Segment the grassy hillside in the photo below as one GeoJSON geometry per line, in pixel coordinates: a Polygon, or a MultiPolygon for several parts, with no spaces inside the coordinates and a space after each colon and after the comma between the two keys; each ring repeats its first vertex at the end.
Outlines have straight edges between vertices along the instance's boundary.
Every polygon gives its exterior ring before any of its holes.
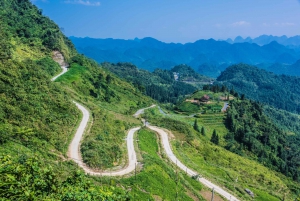
{"type": "MultiPolygon", "coordinates": [[[[101,120],[91,125],[96,126],[104,122],[114,128],[121,127],[118,139],[125,136],[125,129],[140,123],[129,116],[138,108],[153,102],[150,98],[144,96],[131,85],[110,74],[91,61],[82,56],[77,54],[72,44],[61,32],[58,27],[49,18],[41,16],[41,11],[34,6],[29,1],[3,0],[0,4],[0,15],[1,21],[0,28],[0,123],[0,173],[0,197],[5,200],[115,200],[126,200],[130,197],[124,189],[118,187],[112,188],[108,185],[100,185],[95,181],[85,176],[72,161],[67,160],[66,151],[81,117],[80,113],[71,100],[75,99],[88,106],[93,112],[94,120],[101,120]],[[59,65],[51,59],[53,51],[60,51],[70,64],[70,71],[54,83],[49,80],[61,71],[59,65]]],[[[101,146],[111,153],[111,147],[117,147],[123,153],[123,142],[113,137],[117,132],[117,128],[109,132],[92,126],[90,138],[104,134],[103,138],[109,146],[101,146]],[[112,140],[116,144],[110,144],[112,140]]],[[[106,157],[109,161],[106,166],[112,166],[116,160],[123,160],[122,155],[117,159],[110,155],[106,157]]]]}
{"type": "MultiPolygon", "coordinates": [[[[156,125],[171,130],[174,136],[172,142],[173,150],[176,155],[184,164],[200,173],[203,177],[208,178],[212,181],[222,186],[235,194],[243,200],[251,200],[252,198],[246,193],[244,189],[247,188],[251,189],[255,194],[255,200],[280,200],[284,197],[288,200],[293,200],[299,195],[299,183],[294,181],[280,173],[271,170],[254,160],[249,159],[245,154],[243,157],[233,153],[222,147],[226,145],[226,141],[222,138],[220,138],[220,142],[218,146],[210,142],[213,131],[213,125],[205,128],[205,135],[197,131],[192,127],[196,118],[179,115],[162,115],[158,109],[152,109],[145,112],[145,116],[152,125],[156,125]]],[[[228,131],[223,123],[223,129],[217,130],[217,134],[220,136],[226,136],[228,131]]],[[[198,121],[198,127],[203,127],[202,123],[198,121]]]]}

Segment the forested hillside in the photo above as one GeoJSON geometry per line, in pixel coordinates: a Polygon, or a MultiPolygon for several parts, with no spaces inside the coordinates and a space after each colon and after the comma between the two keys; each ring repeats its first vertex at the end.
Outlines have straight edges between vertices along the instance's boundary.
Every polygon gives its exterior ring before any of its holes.
{"type": "Polygon", "coordinates": [[[177,66],[169,70],[157,69],[151,72],[144,70],[138,68],[132,64],[128,63],[116,63],[118,64],[102,63],[103,67],[106,68],[120,77],[132,83],[142,92],[156,100],[163,103],[169,103],[167,102],[176,103],[180,99],[186,95],[192,93],[197,89],[196,87],[186,83],[184,81],[188,82],[199,83],[197,84],[209,83],[210,79],[204,76],[198,74],[190,67],[183,65],[177,66]],[[174,77],[174,73],[176,73],[176,78],[174,77]]]}
{"type": "Polygon", "coordinates": [[[227,143],[225,147],[229,150],[240,155],[250,157],[256,159],[265,166],[273,169],[293,178],[296,181],[300,182],[300,173],[299,169],[300,165],[300,132],[293,135],[288,135],[271,121],[264,113],[262,105],[258,103],[247,100],[234,100],[230,102],[230,107],[228,110],[226,118],[226,124],[230,132],[225,137],[227,143]]]}
{"type": "Polygon", "coordinates": [[[245,64],[237,64],[239,65],[234,65],[226,69],[216,80],[221,84],[226,84],[229,88],[233,87],[239,94],[245,94],[247,98],[276,107],[277,108],[286,110],[291,112],[300,113],[300,107],[299,103],[300,97],[300,78],[298,77],[282,75],[276,75],[273,73],[260,69],[256,67],[245,64]]]}

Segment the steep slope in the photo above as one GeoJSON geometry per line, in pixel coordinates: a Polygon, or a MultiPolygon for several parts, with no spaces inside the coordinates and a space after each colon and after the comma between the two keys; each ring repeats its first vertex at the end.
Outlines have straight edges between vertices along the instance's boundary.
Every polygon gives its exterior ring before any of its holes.
{"type": "MultiPolygon", "coordinates": [[[[299,181],[294,181],[280,173],[272,170],[266,167],[267,165],[266,161],[260,163],[252,153],[245,151],[247,148],[244,144],[245,152],[242,157],[225,149],[226,142],[223,136],[226,136],[229,131],[222,122],[218,118],[222,115],[216,112],[205,114],[200,114],[194,117],[171,113],[167,115],[161,114],[158,109],[154,108],[146,111],[145,116],[149,122],[153,125],[162,127],[172,131],[171,139],[172,149],[177,158],[186,166],[195,170],[200,174],[198,178],[204,177],[225,188],[230,190],[242,200],[253,200],[244,189],[247,188],[254,192],[256,200],[280,200],[284,197],[288,200],[293,200],[298,197],[299,185],[299,181]],[[219,136],[219,146],[211,142],[212,135],[214,128],[219,136]],[[201,132],[194,127],[196,120],[201,132]],[[217,126],[216,122],[221,122],[217,126]],[[205,122],[202,118],[206,118],[205,122]]],[[[264,129],[270,124],[264,125],[251,121],[261,130],[255,134],[257,136],[268,131],[264,129]]],[[[297,163],[297,156],[296,152],[291,151],[289,156],[294,156],[296,160],[291,160],[288,156],[289,163],[297,163]]],[[[251,114],[246,113],[243,117],[244,121],[236,119],[236,125],[248,120],[247,117],[250,118],[251,114]]],[[[274,133],[270,133],[272,143],[277,140],[274,133]]],[[[269,152],[268,145],[265,145],[265,151],[269,152]]],[[[292,171],[298,170],[297,168],[290,166],[292,171]]],[[[237,130],[244,129],[240,125],[237,130]]],[[[254,106],[250,111],[255,111],[254,106]]],[[[217,98],[221,94],[215,94],[217,98]]],[[[239,148],[244,147],[241,143],[239,148]]],[[[174,157],[172,154],[167,157],[174,157]]],[[[240,112],[244,111],[240,107],[240,112]]],[[[234,148],[238,148],[237,143],[234,148]]],[[[276,125],[273,129],[277,130],[276,125]]],[[[248,112],[248,108],[244,109],[248,112]]],[[[248,132],[245,136],[249,136],[248,132]]],[[[276,137],[282,136],[281,134],[276,137]]]]}
{"type": "MultiPolygon", "coordinates": [[[[80,113],[72,102],[72,97],[82,98],[82,101],[93,101],[95,112],[99,112],[100,107],[96,107],[95,94],[88,90],[84,98],[85,92],[80,89],[95,89],[94,84],[89,78],[96,77],[105,79],[97,83],[104,88],[101,94],[105,103],[112,101],[112,96],[122,98],[122,94],[133,99],[125,104],[119,103],[114,109],[123,113],[130,111],[130,104],[134,108],[138,104],[148,104],[151,100],[135,90],[133,86],[111,75],[84,57],[78,56],[71,42],[62,34],[57,25],[47,18],[42,16],[40,11],[27,0],[22,1],[14,0],[2,0],[0,4],[1,27],[0,32],[0,119],[0,178],[1,188],[0,197],[4,200],[84,200],[102,200],[106,199],[115,200],[125,200],[129,197],[124,190],[117,187],[113,189],[108,185],[95,185],[95,181],[89,179],[71,162],[66,160],[65,154],[77,124],[80,118],[80,113]],[[67,86],[62,83],[50,81],[52,77],[60,72],[61,68],[52,58],[57,51],[61,52],[66,59],[71,65],[67,75],[63,78],[67,86]],[[85,74],[77,73],[78,68],[84,69],[85,74]],[[79,65],[84,63],[87,67],[79,65]]],[[[115,117],[115,113],[103,112],[106,117],[93,113],[96,118],[113,118],[113,122],[107,121],[108,124],[128,125],[125,123],[126,116],[119,115],[119,119],[123,118],[122,122],[115,117]]]]}
{"type": "MultiPolygon", "coordinates": [[[[15,33],[15,26],[3,24],[8,29],[1,29],[1,37],[1,50],[6,50],[1,54],[0,93],[1,114],[0,131],[1,136],[0,157],[0,198],[5,200],[129,200],[138,197],[153,200],[152,193],[158,186],[150,183],[151,189],[146,192],[144,188],[137,187],[130,181],[119,186],[121,178],[117,181],[119,185],[115,185],[116,180],[103,178],[99,179],[85,176],[76,164],[66,159],[66,149],[73,135],[81,116],[76,107],[72,102],[74,99],[90,109],[92,122],[88,122],[88,133],[82,143],[81,149],[84,161],[89,167],[97,169],[112,168],[121,168],[118,166],[126,166],[126,160],[123,141],[127,129],[141,123],[131,116],[136,109],[151,104],[153,100],[139,92],[134,86],[120,79],[81,55],[60,40],[64,37],[59,30],[51,38],[51,46],[44,40],[42,35],[23,37],[15,33]],[[70,66],[66,73],[51,82],[51,78],[60,73],[60,66],[51,58],[56,51],[62,52],[70,66]],[[38,41],[37,45],[26,42],[38,41]]],[[[1,2],[6,10],[1,11],[6,18],[5,22],[9,22],[11,16],[18,17],[18,25],[26,32],[26,26],[21,23],[26,21],[36,25],[33,32],[47,30],[47,25],[42,29],[34,22],[43,20],[41,12],[28,1],[22,1],[6,0],[1,2]],[[23,22],[20,14],[27,16],[23,22]],[[14,15],[15,10],[19,12],[14,15]]],[[[172,179],[167,182],[171,184],[172,192],[169,200],[174,199],[176,191],[172,187],[177,186],[181,188],[180,196],[186,200],[192,200],[190,192],[192,180],[182,175],[185,179],[183,184],[176,184],[172,179]]],[[[168,178],[173,178],[174,172],[162,161],[158,161],[159,166],[148,159],[147,165],[153,165],[163,171],[158,172],[155,168],[155,174],[161,174],[168,178]]],[[[161,177],[151,176],[151,181],[157,181],[161,181],[161,177]]],[[[144,178],[149,177],[153,172],[145,171],[144,178]]],[[[50,27],[58,27],[50,21],[46,20],[50,27]]],[[[157,196],[165,197],[163,193],[156,191],[157,196]]],[[[193,186],[202,187],[198,184],[193,186]]],[[[193,193],[198,194],[194,189],[193,193]]]]}
{"type": "Polygon", "coordinates": [[[271,105],[278,108],[293,112],[299,113],[300,111],[299,98],[300,90],[299,86],[300,78],[291,76],[281,75],[276,75],[273,73],[260,69],[256,67],[244,64],[237,64],[239,65],[234,65],[226,69],[216,80],[221,84],[226,84],[229,88],[232,87],[240,94],[245,94],[248,98],[267,104],[271,105]]]}

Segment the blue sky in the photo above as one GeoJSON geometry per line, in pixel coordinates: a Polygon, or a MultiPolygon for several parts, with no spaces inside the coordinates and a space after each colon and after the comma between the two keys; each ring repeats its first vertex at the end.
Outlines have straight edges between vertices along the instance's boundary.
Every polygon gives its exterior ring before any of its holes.
{"type": "Polygon", "coordinates": [[[109,38],[130,39],[148,37],[152,37],[165,42],[193,42],[199,39],[210,39],[208,38],[221,39],[234,38],[237,36],[248,37],[256,37],[263,34],[279,36],[284,35],[291,36],[300,35],[300,0],[31,0],[37,7],[43,10],[43,14],[48,16],[64,29],[65,35],[70,36],[100,38],[109,38]]]}

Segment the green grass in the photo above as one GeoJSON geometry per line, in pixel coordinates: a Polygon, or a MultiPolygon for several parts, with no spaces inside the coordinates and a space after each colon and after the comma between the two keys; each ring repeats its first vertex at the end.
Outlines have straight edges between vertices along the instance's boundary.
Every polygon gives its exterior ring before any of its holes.
{"type": "Polygon", "coordinates": [[[183,112],[189,114],[200,112],[200,108],[199,105],[189,102],[182,102],[181,104],[177,106],[177,110],[181,112],[183,112]]]}
{"type": "Polygon", "coordinates": [[[200,114],[194,117],[196,117],[196,118],[184,115],[177,114],[175,113],[171,113],[167,116],[163,116],[159,111],[157,107],[149,109],[145,113],[155,119],[164,118],[162,117],[178,121],[183,122],[191,126],[193,126],[195,119],[197,119],[199,127],[205,127],[206,137],[208,140],[210,139],[214,129],[215,129],[218,135],[221,136],[225,136],[228,132],[228,130],[224,124],[224,113],[210,114],[200,114]]]}
{"type": "MultiPolygon", "coordinates": [[[[247,158],[247,156],[242,157],[213,144],[209,140],[213,129],[216,129],[219,136],[222,136],[228,132],[223,122],[224,114],[206,114],[198,116],[198,126],[205,126],[207,135],[205,136],[198,135],[194,140],[188,143],[186,141],[185,135],[177,130],[171,130],[177,140],[172,141],[173,150],[176,156],[185,164],[213,182],[224,187],[235,194],[243,200],[251,200],[251,198],[243,189],[248,188],[254,192],[258,199],[263,200],[280,200],[285,193],[287,193],[287,198],[295,198],[295,193],[288,189],[291,189],[299,184],[277,172],[270,170],[257,162],[247,158]]],[[[156,108],[154,108],[146,111],[146,116],[150,116],[149,121],[155,125],[163,125],[163,117],[156,108]]],[[[195,118],[188,117],[184,115],[175,114],[171,114],[164,118],[170,118],[188,125],[191,130],[195,118]]],[[[173,129],[177,127],[169,127],[173,129]]]]}
{"type": "MultiPolygon", "coordinates": [[[[279,201],[282,199],[279,199],[271,195],[270,195],[264,191],[259,190],[255,190],[252,192],[254,192],[256,196],[255,195],[255,200],[258,201],[279,201]]],[[[283,196],[282,197],[283,199],[283,196]]]]}
{"type": "Polygon", "coordinates": [[[293,182],[279,173],[272,171],[256,162],[246,158],[244,158],[212,144],[205,139],[195,140],[192,145],[184,142],[176,141],[172,144],[175,155],[185,164],[195,170],[196,170],[202,175],[212,181],[225,187],[236,194],[244,200],[250,200],[250,198],[244,190],[246,188],[253,190],[263,201],[267,196],[271,200],[278,200],[283,193],[288,192],[288,186],[293,182]]]}
{"type": "Polygon", "coordinates": [[[64,82],[71,83],[80,80],[82,75],[84,75],[84,74],[87,70],[86,68],[75,63],[72,63],[68,71],[64,74],[58,78],[57,77],[56,82],[64,82]]]}
{"type": "Polygon", "coordinates": [[[202,185],[198,182],[189,177],[180,171],[176,174],[175,168],[171,166],[163,160],[160,152],[160,148],[158,145],[158,140],[155,134],[149,130],[143,129],[138,132],[138,143],[139,149],[142,154],[143,158],[143,168],[140,173],[137,174],[136,179],[133,177],[121,180],[122,185],[131,186],[132,188],[131,195],[137,200],[155,200],[159,199],[172,201],[177,199],[180,200],[194,200],[188,196],[192,194],[200,200],[202,199],[198,192],[202,189],[202,185]],[[175,183],[178,179],[178,184],[175,183]]]}

